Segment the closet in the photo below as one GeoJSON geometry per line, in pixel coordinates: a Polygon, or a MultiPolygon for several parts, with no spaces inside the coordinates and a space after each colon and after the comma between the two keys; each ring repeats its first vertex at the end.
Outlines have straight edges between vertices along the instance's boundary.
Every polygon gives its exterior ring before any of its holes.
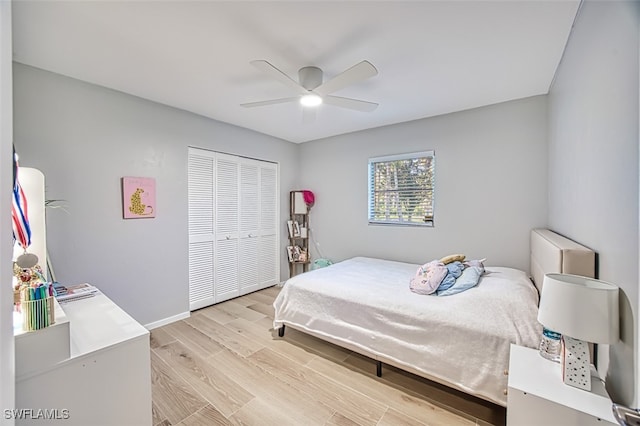
{"type": "Polygon", "coordinates": [[[189,148],[188,160],[189,252],[189,299],[191,311],[200,308],[277,284],[279,280],[278,183],[278,164],[194,148],[189,148]]]}

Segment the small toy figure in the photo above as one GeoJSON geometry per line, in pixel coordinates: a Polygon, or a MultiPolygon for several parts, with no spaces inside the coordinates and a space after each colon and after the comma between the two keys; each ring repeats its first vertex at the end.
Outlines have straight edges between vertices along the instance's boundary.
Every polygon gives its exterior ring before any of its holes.
{"type": "Polygon", "coordinates": [[[46,280],[43,275],[41,267],[37,264],[28,268],[22,268],[17,262],[13,262],[13,274],[16,278],[17,282],[14,287],[14,304],[20,303],[20,292],[22,288],[29,287],[37,287],[41,284],[46,283],[46,280]]]}

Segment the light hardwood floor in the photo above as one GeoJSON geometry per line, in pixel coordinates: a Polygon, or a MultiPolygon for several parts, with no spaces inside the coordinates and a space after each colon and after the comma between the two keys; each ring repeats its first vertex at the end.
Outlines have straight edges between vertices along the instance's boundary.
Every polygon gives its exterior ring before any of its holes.
{"type": "Polygon", "coordinates": [[[289,328],[281,339],[272,328],[273,309],[272,303],[281,288],[273,287],[193,312],[189,318],[151,331],[151,349],[153,412],[154,425],[181,425],[185,426],[208,425],[325,425],[329,426],[372,425],[386,426],[411,425],[505,425],[505,409],[391,367],[384,365],[382,379],[375,376],[375,361],[289,328]]]}

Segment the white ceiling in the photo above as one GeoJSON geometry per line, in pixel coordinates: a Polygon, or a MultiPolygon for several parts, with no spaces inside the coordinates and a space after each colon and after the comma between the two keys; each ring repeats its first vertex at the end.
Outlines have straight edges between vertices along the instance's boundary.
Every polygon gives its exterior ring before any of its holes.
{"type": "Polygon", "coordinates": [[[580,0],[533,1],[517,0],[487,1],[256,1],[47,1],[19,0],[13,3],[14,57],[15,61],[117,90],[291,141],[300,142],[547,93],[567,40],[580,0]],[[265,59],[297,81],[297,69],[310,64],[324,69],[325,80],[366,59],[378,69],[379,75],[334,94],[380,103],[379,108],[370,114],[322,104],[313,123],[303,123],[300,104],[288,103],[249,109],[239,107],[241,103],[293,96],[291,90],[249,64],[254,59],[265,59]]]}

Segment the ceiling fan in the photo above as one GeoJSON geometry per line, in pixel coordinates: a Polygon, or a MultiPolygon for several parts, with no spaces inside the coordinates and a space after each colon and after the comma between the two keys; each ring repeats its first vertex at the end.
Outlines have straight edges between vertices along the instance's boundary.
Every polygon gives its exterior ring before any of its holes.
{"type": "Polygon", "coordinates": [[[253,60],[251,64],[296,92],[297,96],[240,104],[244,107],[250,108],[297,101],[306,107],[312,107],[324,103],[363,112],[373,112],[379,104],[371,102],[350,98],[334,96],[331,93],[374,76],[378,73],[376,68],[368,61],[363,61],[335,76],[327,81],[323,82],[323,72],[320,68],[313,66],[302,67],[298,72],[299,82],[295,81],[280,70],[265,60],[253,60]]]}

